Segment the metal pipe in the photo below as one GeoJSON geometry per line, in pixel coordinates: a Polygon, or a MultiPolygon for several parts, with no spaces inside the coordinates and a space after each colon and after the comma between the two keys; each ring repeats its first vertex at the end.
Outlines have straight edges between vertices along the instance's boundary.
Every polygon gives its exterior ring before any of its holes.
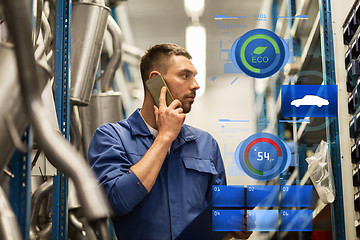
{"type": "Polygon", "coordinates": [[[103,0],[93,0],[93,3],[101,4],[101,5],[105,6],[105,1],[103,0]]]}
{"type": "Polygon", "coordinates": [[[103,78],[101,81],[101,91],[103,92],[108,91],[113,89],[112,85],[113,85],[115,73],[121,63],[122,51],[123,36],[122,32],[120,28],[114,19],[110,16],[108,18],[107,24],[107,28],[110,33],[112,37],[113,53],[108,64],[107,65],[103,78]]]}
{"type": "Polygon", "coordinates": [[[72,5],[71,28],[71,74],[70,97],[71,104],[82,105],[87,105],[89,104],[95,80],[97,68],[100,59],[109,13],[110,15],[110,9],[102,5],[91,3],[75,3],[72,5]]]}
{"type": "Polygon", "coordinates": [[[17,219],[6,197],[6,195],[2,188],[0,186],[0,238],[6,240],[14,240],[23,239],[19,229],[17,219]]]}
{"type": "Polygon", "coordinates": [[[27,6],[28,2],[24,0],[4,0],[5,4],[5,14],[9,28],[10,33],[13,37],[16,47],[16,54],[21,86],[22,95],[24,96],[24,103],[27,107],[26,110],[29,115],[35,131],[39,145],[53,165],[72,178],[77,188],[80,201],[84,209],[84,215],[91,221],[108,217],[108,205],[103,193],[100,189],[94,174],[86,163],[82,156],[63,138],[55,133],[46,117],[46,111],[40,97],[39,84],[37,80],[39,77],[36,67],[31,39],[31,26],[30,15],[27,6]]]}
{"type": "MultiPolygon", "coordinates": [[[[41,27],[43,35],[44,33],[43,40],[43,45],[38,57],[39,58],[40,58],[45,54],[48,49],[50,45],[52,36],[51,33],[51,28],[49,23],[45,15],[45,13],[42,13],[42,19],[41,17],[42,23],[41,27]]],[[[38,48],[40,46],[39,44],[38,48]]]]}
{"type": "Polygon", "coordinates": [[[90,225],[91,225],[95,228],[98,233],[100,237],[98,238],[101,240],[106,239],[110,239],[110,235],[109,233],[107,221],[106,219],[101,219],[103,220],[98,220],[100,221],[90,223],[90,225]]]}
{"type": "Polygon", "coordinates": [[[35,44],[36,43],[39,36],[41,25],[42,18],[43,4],[43,0],[38,0],[33,3],[36,4],[36,17],[35,34],[35,35],[33,40],[35,44]]]}
{"type": "Polygon", "coordinates": [[[78,151],[80,149],[81,143],[81,134],[76,120],[75,113],[74,105],[73,104],[70,108],[70,141],[78,151]]]}
{"type": "Polygon", "coordinates": [[[122,45],[122,46],[124,53],[132,56],[135,58],[140,60],[141,58],[144,54],[144,50],[141,50],[141,49],[137,47],[132,45],[125,42],[122,45]]]}
{"type": "Polygon", "coordinates": [[[52,222],[48,222],[48,224],[39,232],[38,232],[36,240],[41,239],[49,239],[51,238],[52,230],[52,222]]]}
{"type": "Polygon", "coordinates": [[[53,188],[53,181],[54,180],[50,179],[39,186],[32,196],[31,203],[30,225],[30,239],[38,239],[40,236],[43,237],[47,236],[49,232],[49,225],[51,231],[51,223],[41,230],[37,232],[38,220],[38,216],[40,211],[40,207],[43,199],[51,193],[53,188]]]}
{"type": "Polygon", "coordinates": [[[50,50],[47,55],[46,58],[47,63],[51,64],[49,63],[52,61],[53,55],[53,50],[50,50]]]}
{"type": "Polygon", "coordinates": [[[78,219],[73,211],[70,211],[69,214],[69,220],[75,228],[79,231],[83,231],[84,229],[84,224],[78,219]]]}
{"type": "MultiPolygon", "coordinates": [[[[30,122],[25,113],[25,108],[21,94],[20,85],[18,81],[18,71],[16,62],[15,49],[13,45],[9,43],[0,43],[0,60],[1,58],[0,73],[1,76],[0,81],[0,138],[1,151],[0,160],[0,179],[4,175],[1,170],[5,167],[11,158],[15,147],[24,146],[26,147],[22,150],[28,151],[27,146],[24,145],[21,140],[21,136],[23,132],[29,124],[30,122]]],[[[41,85],[46,86],[42,82],[41,85]]]]}
{"type": "Polygon", "coordinates": [[[81,0],[78,2],[85,3],[94,3],[99,4],[105,6],[105,1],[103,0],[81,0]]]}

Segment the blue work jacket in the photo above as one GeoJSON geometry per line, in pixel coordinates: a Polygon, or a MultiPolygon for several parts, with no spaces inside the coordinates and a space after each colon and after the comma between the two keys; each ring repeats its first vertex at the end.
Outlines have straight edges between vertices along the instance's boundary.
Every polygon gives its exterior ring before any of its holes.
{"type": "Polygon", "coordinates": [[[140,114],[139,108],[128,119],[115,123],[102,125],[95,132],[90,144],[88,156],[90,164],[106,193],[115,213],[113,221],[118,240],[160,240],[175,239],[184,229],[211,201],[212,185],[226,184],[224,168],[218,145],[215,139],[206,132],[184,124],[177,138],[173,142],[153,187],[149,193],[134,173],[128,170],[141,159],[156,139],[150,132],[140,114]]]}

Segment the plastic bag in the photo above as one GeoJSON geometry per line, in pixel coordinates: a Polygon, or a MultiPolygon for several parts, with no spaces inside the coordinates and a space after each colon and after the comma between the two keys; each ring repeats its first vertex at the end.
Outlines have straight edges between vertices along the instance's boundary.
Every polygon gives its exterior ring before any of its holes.
{"type": "Polygon", "coordinates": [[[310,178],[321,200],[325,203],[332,203],[335,198],[335,192],[334,181],[332,172],[330,159],[328,151],[328,143],[322,140],[318,146],[315,153],[305,159],[308,163],[308,169],[310,176],[310,178]]]}

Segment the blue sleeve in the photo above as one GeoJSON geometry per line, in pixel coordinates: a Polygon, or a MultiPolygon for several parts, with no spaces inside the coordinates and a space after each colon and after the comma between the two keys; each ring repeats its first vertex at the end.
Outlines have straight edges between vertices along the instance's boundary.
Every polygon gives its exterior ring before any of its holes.
{"type": "Polygon", "coordinates": [[[141,202],[148,192],[141,182],[137,177],[129,168],[133,165],[128,159],[122,142],[119,136],[111,126],[110,123],[99,127],[94,134],[90,143],[88,155],[89,162],[91,167],[95,172],[101,185],[104,189],[113,208],[116,214],[122,216],[133,210],[134,207],[141,202]]]}
{"type": "Polygon", "coordinates": [[[223,160],[221,154],[217,141],[214,138],[213,141],[213,154],[214,162],[216,169],[218,173],[217,177],[214,177],[213,181],[213,185],[227,185],[226,177],[223,160]]]}
{"type": "Polygon", "coordinates": [[[214,175],[212,180],[211,189],[209,190],[207,194],[207,199],[209,203],[212,199],[212,186],[215,185],[227,185],[226,177],[223,160],[221,154],[217,141],[214,139],[212,139],[212,147],[213,151],[212,155],[214,164],[217,172],[217,175],[214,175]]]}

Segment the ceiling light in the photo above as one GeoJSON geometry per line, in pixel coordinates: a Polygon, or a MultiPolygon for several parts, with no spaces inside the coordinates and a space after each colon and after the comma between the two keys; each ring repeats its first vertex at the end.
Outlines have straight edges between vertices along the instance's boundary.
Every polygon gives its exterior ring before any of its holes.
{"type": "Polygon", "coordinates": [[[206,81],[206,31],[204,27],[199,25],[193,25],[186,28],[186,48],[192,56],[192,62],[196,69],[198,73],[195,77],[200,87],[201,88],[197,91],[197,95],[200,96],[205,92],[206,81]]]}
{"type": "Polygon", "coordinates": [[[184,6],[186,14],[190,17],[195,18],[199,18],[203,13],[204,12],[205,0],[184,0],[184,6]]]}

